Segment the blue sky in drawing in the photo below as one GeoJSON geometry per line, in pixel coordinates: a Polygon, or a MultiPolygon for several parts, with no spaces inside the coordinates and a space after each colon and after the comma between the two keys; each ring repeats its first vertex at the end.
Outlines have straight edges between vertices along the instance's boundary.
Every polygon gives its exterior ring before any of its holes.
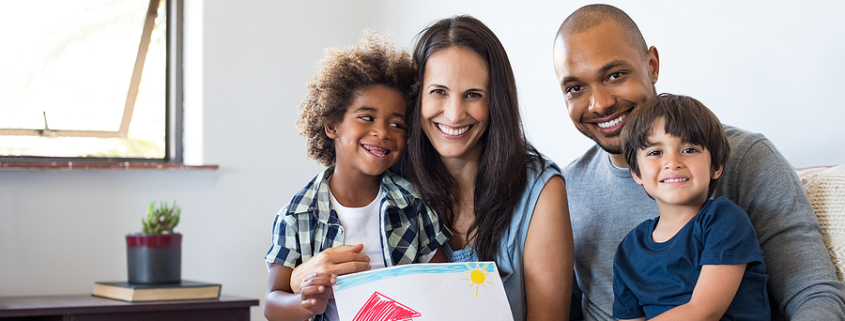
{"type": "Polygon", "coordinates": [[[391,278],[416,274],[457,273],[462,273],[472,270],[480,270],[488,273],[496,271],[495,262],[468,262],[464,263],[428,264],[412,264],[346,275],[338,277],[336,285],[340,291],[342,290],[373,282],[391,278]]]}

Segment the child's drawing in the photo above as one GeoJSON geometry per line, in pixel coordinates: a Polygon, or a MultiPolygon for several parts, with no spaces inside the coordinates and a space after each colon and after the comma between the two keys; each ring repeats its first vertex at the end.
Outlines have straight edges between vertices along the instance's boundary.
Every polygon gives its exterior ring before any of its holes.
{"type": "Polygon", "coordinates": [[[410,320],[415,317],[419,317],[421,314],[398,302],[377,292],[375,292],[356,315],[353,321],[387,321],[410,320]]]}
{"type": "Polygon", "coordinates": [[[460,279],[463,280],[468,280],[472,282],[471,287],[475,285],[476,291],[476,298],[478,295],[478,291],[480,287],[485,285],[485,282],[489,284],[494,285],[492,282],[486,281],[488,273],[483,272],[484,268],[488,265],[485,265],[481,267],[476,269],[471,269],[470,271],[466,271],[470,278],[468,279],[460,279]]]}
{"type": "Polygon", "coordinates": [[[456,320],[513,320],[512,315],[496,265],[492,262],[472,263],[411,264],[341,276],[333,288],[339,315],[343,321],[456,320]]]}

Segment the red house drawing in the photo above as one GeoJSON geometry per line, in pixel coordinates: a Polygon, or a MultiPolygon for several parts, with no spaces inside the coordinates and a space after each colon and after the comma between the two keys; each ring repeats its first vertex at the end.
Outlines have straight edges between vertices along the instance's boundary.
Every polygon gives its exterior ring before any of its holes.
{"type": "Polygon", "coordinates": [[[371,296],[354,317],[353,321],[401,321],[412,320],[412,318],[421,316],[420,313],[378,292],[374,292],[371,296]]]}

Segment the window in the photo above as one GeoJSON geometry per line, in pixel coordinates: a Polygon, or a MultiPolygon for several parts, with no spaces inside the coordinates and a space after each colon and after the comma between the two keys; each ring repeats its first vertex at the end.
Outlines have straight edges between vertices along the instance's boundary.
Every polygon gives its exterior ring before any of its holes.
{"type": "Polygon", "coordinates": [[[160,160],[180,162],[180,121],[179,76],[174,67],[179,65],[179,41],[176,18],[180,2],[175,0],[33,0],[4,3],[4,11],[16,13],[0,19],[0,41],[15,50],[0,50],[0,156],[4,159],[50,159],[55,158],[109,160],[160,160]]]}

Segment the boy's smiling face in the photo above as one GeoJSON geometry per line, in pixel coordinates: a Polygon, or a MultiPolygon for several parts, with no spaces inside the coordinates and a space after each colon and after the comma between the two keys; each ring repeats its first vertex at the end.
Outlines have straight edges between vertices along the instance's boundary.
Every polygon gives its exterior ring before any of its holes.
{"type": "Polygon", "coordinates": [[[382,85],[375,85],[358,91],[352,103],[347,109],[342,120],[339,124],[326,126],[326,134],[333,139],[336,153],[335,172],[350,176],[355,176],[359,173],[369,176],[379,176],[399,160],[405,147],[406,133],[405,115],[406,111],[406,103],[402,94],[396,90],[382,85]]]}
{"type": "Polygon", "coordinates": [[[648,139],[651,146],[637,151],[637,159],[640,170],[640,177],[632,173],[636,182],[644,187],[647,193],[657,201],[662,213],[666,207],[687,206],[700,208],[707,198],[710,181],[719,177],[722,172],[722,167],[713,173],[711,166],[711,156],[709,151],[702,146],[684,142],[679,138],[666,133],[664,129],[665,119],[660,118],[655,121],[648,139]]]}

